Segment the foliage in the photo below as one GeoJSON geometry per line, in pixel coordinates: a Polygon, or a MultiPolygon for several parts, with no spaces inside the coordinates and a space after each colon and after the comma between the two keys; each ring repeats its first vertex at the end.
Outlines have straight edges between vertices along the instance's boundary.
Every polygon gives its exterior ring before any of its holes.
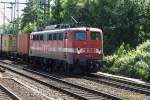
{"type": "Polygon", "coordinates": [[[45,20],[44,19],[48,16],[44,16],[44,11],[42,10],[38,6],[34,0],[29,0],[26,6],[23,11],[24,11],[22,20],[21,21],[21,30],[22,30],[26,27],[28,27],[29,23],[31,24],[35,24],[36,22],[36,25],[38,28],[39,29],[43,28],[43,25],[45,20]]]}
{"type": "Polygon", "coordinates": [[[29,23],[23,28],[22,33],[30,33],[36,31],[36,26],[34,22],[34,24],[30,23],[29,23]]]}
{"type": "Polygon", "coordinates": [[[137,78],[144,80],[150,81],[150,41],[147,41],[137,47],[136,50],[130,50],[126,51],[123,47],[122,45],[118,50],[116,54],[115,52],[114,55],[106,57],[105,60],[106,60],[110,63],[111,61],[110,68],[108,70],[112,73],[125,75],[126,76],[137,78]]]}
{"type": "Polygon", "coordinates": [[[105,59],[107,62],[107,68],[111,67],[112,65],[113,67],[114,62],[121,57],[126,54],[131,50],[131,47],[129,45],[125,45],[124,42],[114,53],[114,54],[110,56],[106,56],[105,59]]]}
{"type": "Polygon", "coordinates": [[[18,24],[12,23],[11,23],[5,26],[5,32],[2,34],[17,34],[19,32],[18,28],[18,24]]]}
{"type": "Polygon", "coordinates": [[[53,23],[58,23],[62,22],[62,17],[61,13],[63,10],[61,3],[63,3],[61,1],[63,0],[55,0],[54,3],[55,4],[51,7],[52,11],[51,10],[52,17],[51,15],[53,23]]]}

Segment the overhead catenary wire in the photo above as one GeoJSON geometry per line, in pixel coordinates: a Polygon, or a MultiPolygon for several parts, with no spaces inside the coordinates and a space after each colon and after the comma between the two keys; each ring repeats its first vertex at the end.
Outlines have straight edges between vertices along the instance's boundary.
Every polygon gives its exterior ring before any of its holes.
{"type": "MultiPolygon", "coordinates": [[[[0,4],[8,4],[12,5],[9,7],[11,10],[11,21],[12,23],[15,19],[16,21],[16,12],[17,14],[17,18],[19,18],[19,7],[20,3],[22,5],[27,5],[28,4],[28,0],[25,1],[27,2],[20,2],[19,0],[15,0],[15,2],[4,1],[2,0],[0,2],[0,4]]],[[[49,12],[50,8],[50,4],[52,0],[45,0],[44,3],[40,3],[36,2],[35,4],[44,6],[44,10],[45,14],[46,15],[50,16],[50,10],[49,12]]],[[[3,22],[5,22],[5,19],[7,18],[3,18],[3,22]]],[[[8,22],[10,22],[9,20],[8,22]]]]}

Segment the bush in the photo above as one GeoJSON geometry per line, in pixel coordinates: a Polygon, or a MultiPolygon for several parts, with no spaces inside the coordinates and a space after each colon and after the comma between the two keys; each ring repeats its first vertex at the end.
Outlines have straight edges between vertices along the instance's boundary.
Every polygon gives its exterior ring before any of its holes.
{"type": "Polygon", "coordinates": [[[137,47],[136,50],[125,50],[125,49],[123,45],[118,49],[116,53],[111,56],[109,56],[105,58],[109,64],[108,65],[109,67],[108,71],[115,74],[120,74],[131,77],[136,78],[138,78],[144,80],[150,81],[150,41],[147,41],[137,47]]]}
{"type": "MultiPolygon", "coordinates": [[[[109,70],[110,67],[113,66],[114,62],[119,58],[127,53],[127,51],[131,50],[130,49],[130,46],[128,45],[125,46],[124,42],[112,56],[108,56],[103,59],[107,61],[107,68],[105,69],[106,71],[109,70]]],[[[111,72],[112,72],[112,71],[111,70],[111,72]]]]}
{"type": "Polygon", "coordinates": [[[137,51],[138,50],[145,52],[150,52],[150,41],[148,41],[144,43],[137,47],[137,51]]]}

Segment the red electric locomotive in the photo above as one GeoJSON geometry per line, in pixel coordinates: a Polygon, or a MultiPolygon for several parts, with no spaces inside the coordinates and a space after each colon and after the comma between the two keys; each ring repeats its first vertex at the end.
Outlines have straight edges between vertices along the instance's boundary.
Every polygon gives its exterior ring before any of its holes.
{"type": "Polygon", "coordinates": [[[62,28],[55,28],[58,26],[56,25],[57,26],[53,29],[51,29],[43,31],[38,32],[34,32],[30,34],[30,41],[29,56],[33,59],[40,63],[41,62],[45,64],[46,69],[53,71],[59,71],[77,73],[90,73],[100,71],[98,70],[102,67],[103,57],[103,34],[101,29],[95,28],[86,27],[62,28]]]}

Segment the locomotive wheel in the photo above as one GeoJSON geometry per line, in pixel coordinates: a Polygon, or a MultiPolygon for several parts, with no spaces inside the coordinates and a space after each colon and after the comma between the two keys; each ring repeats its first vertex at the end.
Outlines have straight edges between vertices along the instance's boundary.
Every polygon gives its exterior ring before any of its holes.
{"type": "Polygon", "coordinates": [[[50,73],[52,72],[52,67],[51,69],[52,65],[51,67],[52,61],[48,59],[45,61],[44,60],[45,66],[45,70],[50,73]]]}
{"type": "Polygon", "coordinates": [[[60,73],[64,73],[64,62],[62,61],[60,61],[59,67],[59,71],[60,73]]]}
{"type": "Polygon", "coordinates": [[[96,72],[99,71],[99,67],[100,65],[99,64],[95,64],[95,66],[92,70],[92,72],[96,72]]]}
{"type": "Polygon", "coordinates": [[[87,64],[84,68],[84,70],[86,70],[85,74],[91,73],[96,71],[97,69],[96,70],[96,65],[92,62],[87,62],[87,64]]]}
{"type": "Polygon", "coordinates": [[[61,61],[56,61],[55,66],[56,72],[61,72],[61,61]]]}
{"type": "Polygon", "coordinates": [[[56,61],[52,61],[51,67],[52,65],[51,69],[53,73],[56,73],[58,71],[57,62],[56,61]]]}
{"type": "Polygon", "coordinates": [[[42,67],[42,70],[46,71],[46,64],[42,62],[40,66],[42,67]]]}
{"type": "Polygon", "coordinates": [[[52,71],[52,69],[49,65],[46,69],[46,72],[47,70],[50,74],[52,71]]]}
{"type": "Polygon", "coordinates": [[[47,71],[49,70],[47,70],[49,66],[48,61],[48,60],[43,59],[44,65],[45,67],[45,71],[49,72],[47,71]]]}
{"type": "Polygon", "coordinates": [[[50,62],[47,62],[47,66],[46,70],[50,73],[52,72],[52,65],[51,67],[52,62],[48,61],[50,62]]]}
{"type": "Polygon", "coordinates": [[[69,73],[69,64],[65,62],[64,63],[64,73],[69,73]]]}
{"type": "Polygon", "coordinates": [[[78,60],[71,68],[71,73],[76,74],[82,74],[83,72],[81,68],[81,66],[78,62],[78,60]]]}
{"type": "Polygon", "coordinates": [[[82,74],[88,74],[89,72],[89,67],[87,66],[82,66],[82,74]]]}

